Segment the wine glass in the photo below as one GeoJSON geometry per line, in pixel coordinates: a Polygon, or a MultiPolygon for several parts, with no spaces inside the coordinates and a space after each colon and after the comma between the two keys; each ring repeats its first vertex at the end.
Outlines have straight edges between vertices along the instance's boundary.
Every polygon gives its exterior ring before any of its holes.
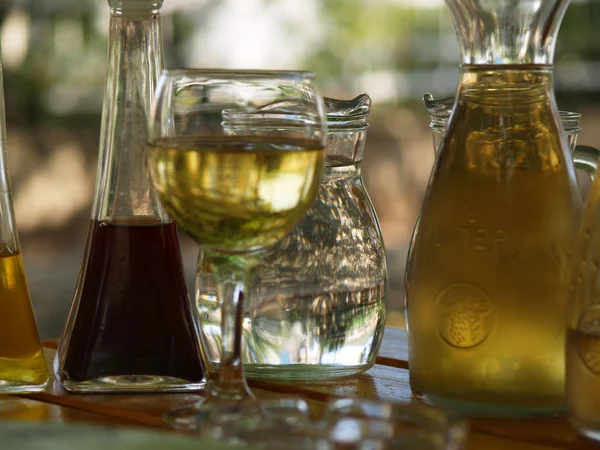
{"type": "Polygon", "coordinates": [[[148,160],[153,183],[164,205],[176,223],[192,237],[204,253],[210,270],[216,279],[222,319],[221,361],[216,385],[206,393],[205,399],[194,406],[167,413],[165,420],[172,426],[198,428],[202,421],[210,420],[212,407],[218,405],[220,411],[229,411],[233,420],[239,421],[240,416],[260,416],[260,411],[247,384],[242,364],[242,328],[245,283],[252,269],[260,262],[266,248],[281,240],[303,216],[316,196],[324,164],[327,134],[324,106],[312,73],[296,71],[243,71],[182,69],[164,71],[159,80],[150,122],[148,160]],[[228,133],[222,123],[224,115],[239,114],[247,123],[247,130],[238,128],[235,134],[228,133]]]}

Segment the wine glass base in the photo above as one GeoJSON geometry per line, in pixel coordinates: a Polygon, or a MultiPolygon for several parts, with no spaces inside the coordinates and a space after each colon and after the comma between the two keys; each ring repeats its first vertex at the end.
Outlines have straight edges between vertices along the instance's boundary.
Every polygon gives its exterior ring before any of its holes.
{"type": "Polygon", "coordinates": [[[200,432],[224,426],[229,423],[238,427],[255,427],[255,421],[262,418],[261,410],[255,398],[249,390],[241,391],[236,390],[237,395],[231,395],[217,386],[209,384],[206,398],[191,405],[166,412],[163,416],[164,423],[172,428],[200,432]]]}
{"type": "Polygon", "coordinates": [[[175,429],[195,431],[199,430],[201,424],[207,420],[209,416],[209,412],[207,408],[202,407],[204,400],[198,402],[186,407],[179,408],[166,412],[163,416],[163,422],[168,426],[175,429]]]}

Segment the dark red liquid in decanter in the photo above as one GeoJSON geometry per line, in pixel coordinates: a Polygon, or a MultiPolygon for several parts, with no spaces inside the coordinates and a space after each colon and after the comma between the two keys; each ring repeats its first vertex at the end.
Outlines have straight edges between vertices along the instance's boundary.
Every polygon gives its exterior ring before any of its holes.
{"type": "Polygon", "coordinates": [[[136,220],[115,222],[92,222],[91,242],[79,305],[64,365],[64,371],[68,379],[78,382],[112,376],[135,375],[161,376],[197,382],[201,381],[204,375],[196,333],[185,281],[175,223],[161,223],[157,220],[136,220]]]}

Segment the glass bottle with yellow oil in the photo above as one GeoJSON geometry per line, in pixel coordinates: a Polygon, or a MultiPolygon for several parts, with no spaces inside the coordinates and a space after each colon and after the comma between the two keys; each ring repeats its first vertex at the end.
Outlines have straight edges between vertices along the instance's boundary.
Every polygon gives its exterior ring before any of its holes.
{"type": "Polygon", "coordinates": [[[7,146],[2,67],[0,62],[0,393],[19,393],[41,391],[48,382],[48,371],[42,349],[28,289],[14,216],[10,186],[6,161],[7,146]]]}

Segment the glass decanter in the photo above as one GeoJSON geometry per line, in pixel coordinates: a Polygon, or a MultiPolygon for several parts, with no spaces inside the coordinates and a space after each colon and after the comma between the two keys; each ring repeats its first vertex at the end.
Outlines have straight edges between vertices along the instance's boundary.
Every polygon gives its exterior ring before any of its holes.
{"type": "Polygon", "coordinates": [[[407,268],[406,299],[411,390],[419,399],[474,414],[517,416],[557,414],[565,409],[565,342],[564,321],[573,238],[581,211],[581,200],[567,138],[562,128],[554,96],[552,63],[556,36],[569,0],[504,0],[468,2],[445,0],[453,18],[462,53],[462,65],[456,101],[428,185],[407,268]]]}
{"type": "Polygon", "coordinates": [[[157,79],[163,66],[160,14],[161,0],[108,0],[111,9],[108,64],[95,197],[86,250],[69,316],[61,338],[55,363],[57,377],[67,390],[77,392],[107,392],[120,391],[143,392],[200,390],[205,383],[197,336],[185,280],[176,227],[165,211],[151,183],[145,152],[148,139],[148,117],[157,79]]]}
{"type": "MultiPolygon", "coordinates": [[[[293,231],[267,251],[265,259],[253,270],[243,323],[245,372],[249,378],[295,381],[337,378],[362,372],[373,365],[380,346],[385,325],[387,297],[387,270],[385,250],[378,220],[364,185],[361,172],[371,99],[365,93],[349,101],[325,99],[328,129],[328,144],[325,171],[317,198],[293,231]]],[[[205,362],[211,370],[216,370],[220,363],[221,319],[213,277],[201,252],[199,256],[196,286],[196,303],[205,362]]],[[[233,115],[224,119],[224,125],[232,135],[254,125],[247,118],[233,115]]],[[[268,126],[262,125],[254,133],[269,133],[268,126]]],[[[271,113],[276,106],[270,105],[271,113]]]]}
{"type": "Polygon", "coordinates": [[[0,255],[0,393],[10,393],[33,392],[43,390],[48,380],[48,370],[44,357],[28,289],[14,217],[12,200],[6,160],[7,149],[5,111],[2,69],[0,52],[0,255]]]}

